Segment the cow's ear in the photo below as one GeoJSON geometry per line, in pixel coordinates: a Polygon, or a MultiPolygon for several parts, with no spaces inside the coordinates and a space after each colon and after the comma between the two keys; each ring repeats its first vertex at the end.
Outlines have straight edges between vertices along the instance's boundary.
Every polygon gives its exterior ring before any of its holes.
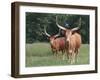
{"type": "Polygon", "coordinates": [[[72,31],[72,34],[77,33],[81,32],[79,31],[81,30],[75,30],[77,31],[72,31]]]}
{"type": "Polygon", "coordinates": [[[73,34],[77,31],[72,31],[72,35],[73,34]]]}
{"type": "Polygon", "coordinates": [[[54,37],[55,40],[57,37],[54,37]]]}
{"type": "Polygon", "coordinates": [[[61,30],[61,35],[65,35],[66,31],[65,30],[61,30]]]}

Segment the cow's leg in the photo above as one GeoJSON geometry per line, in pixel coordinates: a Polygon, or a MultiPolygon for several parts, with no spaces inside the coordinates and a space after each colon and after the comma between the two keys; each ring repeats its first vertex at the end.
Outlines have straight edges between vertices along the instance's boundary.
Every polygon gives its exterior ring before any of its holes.
{"type": "Polygon", "coordinates": [[[53,55],[55,55],[55,50],[53,48],[52,51],[53,55]]]}
{"type": "Polygon", "coordinates": [[[69,56],[69,61],[71,65],[72,63],[72,53],[70,53],[69,56]]]}
{"type": "Polygon", "coordinates": [[[69,63],[72,64],[72,59],[73,61],[72,54],[73,53],[72,50],[69,50],[68,54],[69,58],[69,63]]]}
{"type": "Polygon", "coordinates": [[[58,50],[57,51],[56,49],[55,54],[57,60],[59,56],[58,54],[58,50]]]}
{"type": "Polygon", "coordinates": [[[71,59],[70,63],[73,64],[73,53],[71,53],[71,59]]]}
{"type": "Polygon", "coordinates": [[[65,53],[67,54],[67,60],[69,64],[70,62],[70,57],[69,53],[65,53]]]}
{"type": "Polygon", "coordinates": [[[67,57],[68,63],[71,63],[71,58],[72,54],[71,53],[67,53],[67,57]]]}
{"type": "Polygon", "coordinates": [[[75,63],[75,49],[72,49],[70,52],[70,60],[71,64],[75,63]]]}
{"type": "Polygon", "coordinates": [[[57,50],[55,50],[55,54],[57,58],[57,50]]]}
{"type": "Polygon", "coordinates": [[[70,52],[69,54],[68,50],[66,50],[67,60],[69,64],[70,62],[70,52]]]}
{"type": "Polygon", "coordinates": [[[56,49],[52,49],[52,51],[55,57],[56,56],[57,58],[58,54],[58,51],[56,49]]]}
{"type": "Polygon", "coordinates": [[[64,52],[66,51],[62,50],[62,59],[65,60],[65,53],[64,52]]]}
{"type": "Polygon", "coordinates": [[[65,60],[65,54],[64,53],[62,54],[63,60],[65,60]]]}
{"type": "Polygon", "coordinates": [[[75,54],[76,52],[75,57],[75,61],[78,62],[78,57],[79,49],[76,49],[75,54]]]}
{"type": "Polygon", "coordinates": [[[57,57],[57,50],[56,49],[52,49],[53,54],[56,59],[57,57]]]}
{"type": "Polygon", "coordinates": [[[77,53],[73,52],[72,55],[72,60],[71,64],[75,63],[75,54],[77,53]]]}

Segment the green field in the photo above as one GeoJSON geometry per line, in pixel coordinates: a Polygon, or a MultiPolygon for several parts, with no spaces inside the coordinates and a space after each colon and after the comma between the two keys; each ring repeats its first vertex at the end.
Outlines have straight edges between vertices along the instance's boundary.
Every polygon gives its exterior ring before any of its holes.
{"type": "MultiPolygon", "coordinates": [[[[58,57],[54,56],[51,50],[50,45],[51,44],[45,43],[35,43],[31,44],[26,44],[26,67],[42,66],[48,66],[63,65],[72,65],[67,62],[67,58],[66,55],[64,61],[62,58],[62,54],[60,52],[58,57]]],[[[78,58],[78,62],[77,62],[73,65],[84,64],[89,64],[89,45],[87,44],[82,44],[80,50],[80,52],[78,58]]]]}

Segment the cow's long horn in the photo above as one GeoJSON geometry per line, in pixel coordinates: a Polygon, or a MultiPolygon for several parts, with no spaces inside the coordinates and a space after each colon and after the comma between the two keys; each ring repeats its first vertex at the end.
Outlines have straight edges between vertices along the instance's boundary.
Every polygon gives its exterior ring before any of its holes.
{"type": "Polygon", "coordinates": [[[62,26],[58,24],[57,19],[57,15],[56,17],[56,24],[58,27],[59,28],[63,30],[65,30],[67,29],[62,26]]]}
{"type": "Polygon", "coordinates": [[[76,31],[80,29],[81,25],[81,18],[79,19],[79,23],[78,27],[72,29],[72,31],[76,31]]]}
{"type": "Polygon", "coordinates": [[[80,27],[75,27],[77,28],[73,28],[72,31],[76,31],[80,29],[80,27]]]}
{"type": "Polygon", "coordinates": [[[47,36],[50,37],[50,34],[47,33],[45,28],[44,27],[44,31],[47,36]]]}

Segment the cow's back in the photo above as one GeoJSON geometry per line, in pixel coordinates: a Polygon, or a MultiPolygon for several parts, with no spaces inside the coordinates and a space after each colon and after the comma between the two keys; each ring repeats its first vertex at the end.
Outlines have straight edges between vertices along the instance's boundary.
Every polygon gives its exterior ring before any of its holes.
{"type": "Polygon", "coordinates": [[[72,34],[74,35],[74,39],[76,44],[75,45],[76,48],[80,48],[81,44],[81,35],[77,33],[74,33],[76,34],[72,34]]]}

